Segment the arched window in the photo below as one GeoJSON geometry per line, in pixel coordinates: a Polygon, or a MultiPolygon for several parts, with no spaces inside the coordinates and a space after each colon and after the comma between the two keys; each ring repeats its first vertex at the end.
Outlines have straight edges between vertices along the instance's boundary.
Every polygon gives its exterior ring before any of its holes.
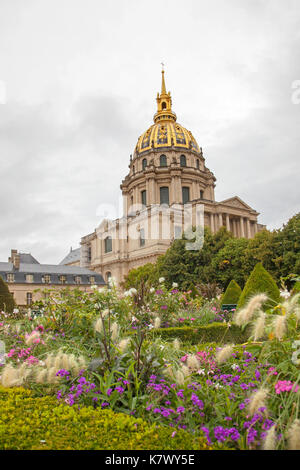
{"type": "Polygon", "coordinates": [[[166,109],[167,106],[165,102],[162,102],[162,108],[163,110],[166,109]]]}
{"type": "Polygon", "coordinates": [[[202,190],[200,190],[200,199],[203,199],[204,197],[204,191],[202,190]]]}
{"type": "Polygon", "coordinates": [[[186,159],[185,155],[181,155],[180,158],[180,166],[182,167],[186,167],[186,159]]]}
{"type": "Polygon", "coordinates": [[[160,158],[160,167],[166,167],[167,165],[167,159],[165,155],[161,155],[160,158]]]}
{"type": "Polygon", "coordinates": [[[105,253],[111,252],[112,250],[112,239],[109,235],[108,237],[106,237],[104,241],[105,247],[105,253]]]}
{"type": "Polygon", "coordinates": [[[190,200],[190,191],[189,187],[182,187],[182,198],[183,204],[185,204],[189,202],[190,200]]]}
{"type": "Polygon", "coordinates": [[[143,206],[146,206],[147,205],[146,196],[146,190],[142,190],[144,191],[141,191],[141,202],[143,206]]]}
{"type": "Polygon", "coordinates": [[[169,205],[169,188],[167,187],[160,187],[160,204],[165,204],[169,205]]]}
{"type": "Polygon", "coordinates": [[[198,158],[196,162],[197,169],[200,169],[200,162],[198,158]]]}
{"type": "Polygon", "coordinates": [[[106,276],[106,282],[109,283],[109,281],[111,278],[111,272],[106,272],[105,278],[106,276]]]}
{"type": "Polygon", "coordinates": [[[145,157],[142,161],[142,169],[145,170],[147,166],[147,160],[145,157]]]}

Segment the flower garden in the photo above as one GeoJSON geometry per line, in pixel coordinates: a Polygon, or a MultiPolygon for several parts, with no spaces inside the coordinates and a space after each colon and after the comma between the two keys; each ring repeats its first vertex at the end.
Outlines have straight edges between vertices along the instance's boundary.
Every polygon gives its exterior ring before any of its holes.
{"type": "Polygon", "coordinates": [[[162,277],[154,286],[141,284],[140,289],[119,290],[112,282],[108,288],[94,289],[92,295],[79,290],[47,291],[44,299],[27,311],[0,314],[0,338],[6,350],[0,358],[0,449],[79,449],[244,450],[300,450],[300,423],[299,416],[300,394],[300,306],[299,279],[295,278],[294,289],[281,291],[262,266],[258,265],[250,276],[243,290],[231,282],[224,294],[210,299],[191,291],[183,292],[175,282],[169,290],[162,277]],[[236,304],[237,308],[226,310],[226,304],[236,304]]]}

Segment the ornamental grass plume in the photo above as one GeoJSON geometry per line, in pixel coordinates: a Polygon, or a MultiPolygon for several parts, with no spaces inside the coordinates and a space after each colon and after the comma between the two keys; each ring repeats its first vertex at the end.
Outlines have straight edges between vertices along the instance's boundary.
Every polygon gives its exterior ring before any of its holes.
{"type": "Polygon", "coordinates": [[[246,306],[242,309],[237,312],[235,318],[235,323],[239,326],[241,326],[249,322],[253,316],[256,311],[261,308],[262,305],[268,300],[268,296],[266,294],[262,293],[256,295],[251,298],[246,306]]]}
{"type": "Polygon", "coordinates": [[[260,388],[260,389],[253,393],[251,397],[250,396],[250,401],[248,405],[248,412],[250,416],[252,416],[261,408],[265,407],[265,401],[267,397],[268,393],[268,390],[264,388],[260,388]]]}
{"type": "Polygon", "coordinates": [[[286,320],[286,316],[280,315],[276,315],[273,321],[273,332],[275,336],[279,341],[282,340],[282,339],[285,334],[287,329],[286,320]]]}
{"type": "Polygon", "coordinates": [[[216,353],[216,362],[219,364],[226,362],[231,356],[233,352],[233,346],[231,345],[227,345],[216,353]]]}
{"type": "Polygon", "coordinates": [[[54,384],[58,382],[59,380],[59,379],[56,375],[57,371],[56,367],[52,367],[48,370],[47,375],[47,383],[54,384]]]}
{"type": "Polygon", "coordinates": [[[189,355],[187,359],[187,364],[188,368],[192,369],[193,370],[198,370],[199,366],[199,362],[197,356],[193,355],[189,355]]]}
{"type": "Polygon", "coordinates": [[[14,367],[9,364],[7,365],[6,365],[3,371],[1,379],[1,384],[6,388],[16,386],[20,385],[19,384],[19,380],[18,371],[14,367]]]}
{"type": "Polygon", "coordinates": [[[101,333],[103,329],[103,325],[101,317],[99,317],[96,322],[94,326],[94,330],[99,333],[101,333]]]}
{"type": "Polygon", "coordinates": [[[127,348],[130,342],[130,338],[126,338],[124,339],[123,339],[119,342],[118,347],[118,348],[121,352],[125,352],[125,351],[127,348]]]}
{"type": "Polygon", "coordinates": [[[175,376],[176,381],[178,385],[183,385],[185,381],[185,376],[182,371],[183,370],[177,370],[175,376]]]}
{"type": "Polygon", "coordinates": [[[264,336],[265,330],[265,318],[266,316],[264,312],[262,311],[261,311],[256,321],[255,321],[253,329],[254,341],[256,341],[260,339],[264,336]]]}
{"type": "Polygon", "coordinates": [[[186,377],[190,375],[190,371],[188,367],[186,365],[182,365],[181,368],[181,370],[184,376],[186,377]]]}
{"type": "Polygon", "coordinates": [[[263,450],[275,450],[276,448],[277,441],[276,434],[276,427],[274,424],[267,432],[266,437],[263,444],[263,450]]]}
{"type": "Polygon", "coordinates": [[[180,341],[176,338],[175,340],[174,338],[173,345],[173,346],[175,350],[179,350],[180,348],[180,341]]]}
{"type": "Polygon", "coordinates": [[[288,438],[288,450],[300,450],[300,420],[296,419],[292,424],[289,429],[287,434],[288,438]]]}
{"type": "Polygon", "coordinates": [[[117,322],[114,322],[111,327],[111,339],[114,341],[116,341],[119,335],[119,326],[117,322]]]}
{"type": "Polygon", "coordinates": [[[154,328],[156,329],[160,328],[161,322],[161,321],[160,317],[156,317],[154,321],[154,328]]]}
{"type": "Polygon", "coordinates": [[[47,381],[47,377],[48,371],[47,369],[41,369],[36,371],[35,382],[38,383],[45,383],[47,381]]]}

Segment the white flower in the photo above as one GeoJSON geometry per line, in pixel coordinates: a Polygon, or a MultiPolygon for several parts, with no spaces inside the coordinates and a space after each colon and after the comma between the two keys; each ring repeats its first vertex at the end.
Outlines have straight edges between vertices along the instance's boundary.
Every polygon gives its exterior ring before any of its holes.
{"type": "Polygon", "coordinates": [[[162,283],[166,280],[164,279],[166,278],[162,277],[160,278],[159,279],[159,283],[162,283]]]}
{"type": "Polygon", "coordinates": [[[238,364],[234,364],[230,367],[234,370],[236,370],[240,367],[239,366],[238,364]]]}
{"type": "Polygon", "coordinates": [[[178,283],[174,282],[173,282],[172,286],[173,288],[177,288],[178,287],[178,283]]]}
{"type": "Polygon", "coordinates": [[[290,296],[291,295],[289,291],[287,290],[284,290],[280,291],[281,298],[282,296],[284,299],[288,299],[290,296]]]}
{"type": "Polygon", "coordinates": [[[215,389],[219,389],[224,387],[218,383],[216,383],[214,387],[215,389]]]}
{"type": "Polygon", "coordinates": [[[155,289],[156,288],[151,287],[150,289],[150,293],[154,293],[155,289]]]}
{"type": "Polygon", "coordinates": [[[19,313],[19,309],[14,309],[13,312],[14,314],[19,313]]]}
{"type": "Polygon", "coordinates": [[[153,329],[155,327],[151,324],[149,324],[148,329],[153,329]]]}
{"type": "Polygon", "coordinates": [[[97,285],[92,285],[91,288],[93,290],[97,289],[97,285]]]}
{"type": "Polygon", "coordinates": [[[198,375],[205,375],[205,370],[203,369],[199,369],[197,372],[198,375]]]}
{"type": "Polygon", "coordinates": [[[114,277],[110,277],[108,281],[109,286],[111,287],[115,287],[116,285],[116,279],[114,277]]]}

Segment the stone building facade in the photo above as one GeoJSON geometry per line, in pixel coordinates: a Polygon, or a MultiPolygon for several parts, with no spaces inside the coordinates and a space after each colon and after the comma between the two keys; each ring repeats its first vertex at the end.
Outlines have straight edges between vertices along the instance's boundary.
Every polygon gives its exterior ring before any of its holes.
{"type": "Polygon", "coordinates": [[[173,111],[171,95],[166,89],[163,69],[161,92],[157,94],[157,111],[154,117],[154,122],[139,138],[129,164],[129,172],[122,182],[121,187],[123,198],[123,217],[114,221],[104,220],[96,230],[81,239],[80,265],[102,274],[106,282],[112,275],[119,284],[131,269],[149,262],[155,262],[158,256],[164,253],[175,238],[179,238],[188,227],[201,225],[208,226],[214,234],[221,227],[226,227],[236,237],[252,238],[263,226],[256,221],[259,213],[236,196],[220,202],[215,201],[215,176],[206,166],[203,152],[190,132],[178,123],[176,115],[173,111]]]}

